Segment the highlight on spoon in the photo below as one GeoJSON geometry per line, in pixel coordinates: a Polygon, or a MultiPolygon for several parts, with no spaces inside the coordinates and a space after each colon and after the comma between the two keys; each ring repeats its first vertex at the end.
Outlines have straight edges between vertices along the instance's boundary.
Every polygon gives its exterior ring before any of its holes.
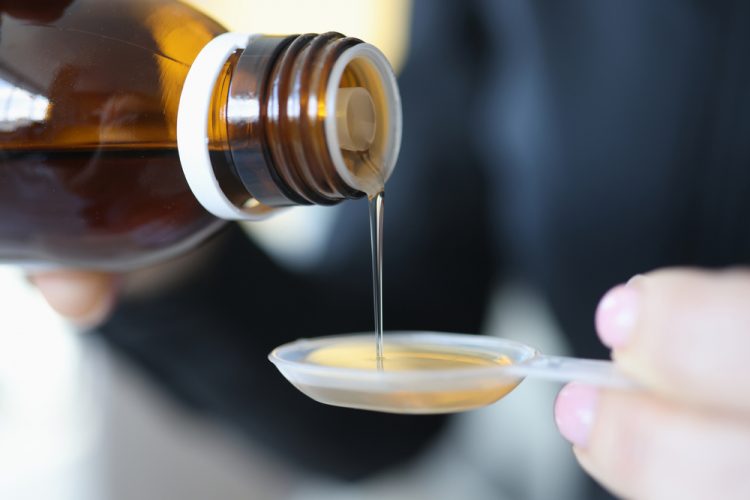
{"type": "Polygon", "coordinates": [[[523,380],[522,376],[508,373],[507,367],[528,361],[538,354],[533,348],[520,343],[493,337],[462,334],[419,332],[390,332],[385,335],[383,369],[379,371],[372,333],[324,337],[300,340],[278,347],[268,357],[292,384],[309,397],[325,404],[385,412],[423,414],[465,411],[493,403],[511,391],[523,380]]]}

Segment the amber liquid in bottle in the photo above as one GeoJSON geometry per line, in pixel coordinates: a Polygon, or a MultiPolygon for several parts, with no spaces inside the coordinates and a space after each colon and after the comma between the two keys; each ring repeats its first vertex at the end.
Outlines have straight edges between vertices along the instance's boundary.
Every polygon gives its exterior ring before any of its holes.
{"type": "Polygon", "coordinates": [[[35,19],[32,13],[16,17],[4,12],[0,21],[0,91],[5,108],[0,113],[0,259],[6,261],[55,261],[70,265],[126,267],[157,259],[191,246],[221,223],[199,205],[186,183],[177,154],[174,119],[180,96],[181,86],[194,58],[206,43],[225,29],[210,19],[179,2],[145,1],[65,1],[58,12],[35,19]]]}

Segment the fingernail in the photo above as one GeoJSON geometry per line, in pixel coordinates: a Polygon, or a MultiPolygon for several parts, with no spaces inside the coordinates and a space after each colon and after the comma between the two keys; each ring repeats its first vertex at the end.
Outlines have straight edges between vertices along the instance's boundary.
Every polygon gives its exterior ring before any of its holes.
{"type": "Polygon", "coordinates": [[[639,304],[639,293],[636,288],[630,285],[619,285],[605,294],[598,306],[596,313],[596,329],[601,340],[607,347],[614,348],[624,346],[628,341],[636,324],[639,304]]]}
{"type": "Polygon", "coordinates": [[[598,391],[594,387],[578,383],[570,383],[563,388],[556,399],[554,411],[556,424],[563,437],[577,447],[586,447],[595,416],[596,407],[598,398],[598,391]]]}

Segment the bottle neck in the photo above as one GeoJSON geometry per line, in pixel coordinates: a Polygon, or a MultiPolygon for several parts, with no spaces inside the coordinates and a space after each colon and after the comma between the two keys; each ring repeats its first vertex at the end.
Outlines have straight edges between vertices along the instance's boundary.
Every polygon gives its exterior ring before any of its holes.
{"type": "MultiPolygon", "coordinates": [[[[186,174],[196,196],[210,211],[224,218],[256,218],[277,207],[297,205],[328,205],[380,192],[394,168],[400,145],[401,111],[397,85],[391,68],[381,51],[357,39],[333,33],[319,35],[273,36],[251,36],[245,46],[226,51],[222,61],[213,60],[211,64],[221,63],[211,91],[207,126],[209,168],[215,181],[209,188],[205,180],[195,187],[194,159],[183,153],[178,122],[178,143],[186,174]],[[214,204],[204,202],[207,188],[218,192],[235,208],[233,217],[227,217],[227,210],[214,210],[214,204]]],[[[194,66],[189,72],[201,71],[194,66]]],[[[190,84],[190,74],[184,87],[190,84]]]]}

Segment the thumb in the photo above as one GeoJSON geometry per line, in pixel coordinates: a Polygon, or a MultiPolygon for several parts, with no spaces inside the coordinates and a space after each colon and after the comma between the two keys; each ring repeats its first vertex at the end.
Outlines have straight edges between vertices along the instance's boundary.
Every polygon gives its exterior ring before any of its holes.
{"type": "Polygon", "coordinates": [[[82,327],[93,327],[104,321],[114,306],[117,289],[117,283],[116,276],[111,274],[91,271],[64,270],[36,273],[30,276],[30,281],[37,287],[48,303],[56,312],[82,327]]]}
{"type": "Polygon", "coordinates": [[[636,277],[627,284],[616,287],[606,294],[600,303],[596,319],[598,333],[603,342],[613,349],[613,357],[622,369],[651,389],[677,399],[719,409],[738,410],[750,413],[750,398],[738,396],[750,393],[750,271],[737,269],[715,272],[681,269],[668,269],[636,277]]]}

